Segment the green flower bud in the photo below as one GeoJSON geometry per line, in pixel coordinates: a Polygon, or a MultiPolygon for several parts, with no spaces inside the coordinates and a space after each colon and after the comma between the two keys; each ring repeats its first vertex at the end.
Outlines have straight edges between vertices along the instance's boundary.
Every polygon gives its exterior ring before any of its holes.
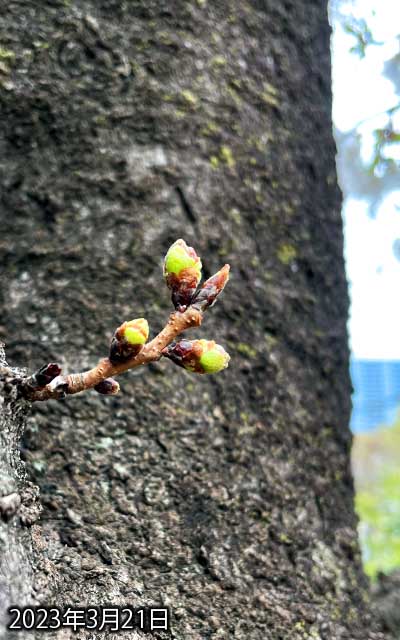
{"type": "Polygon", "coordinates": [[[172,290],[172,300],[176,309],[183,312],[189,304],[196,290],[201,278],[201,260],[193,248],[188,246],[183,239],[178,239],[169,249],[165,257],[164,264],[164,275],[167,285],[172,290]]]}
{"type": "Polygon", "coordinates": [[[179,342],[170,344],[161,352],[164,356],[170,359],[176,364],[184,368],[189,371],[201,374],[210,374],[219,372],[228,366],[230,357],[223,347],[215,343],[215,341],[210,341],[202,339],[190,341],[186,339],[179,342]]]}
{"type": "Polygon", "coordinates": [[[165,257],[164,266],[164,275],[173,274],[179,275],[182,270],[189,268],[196,267],[199,277],[201,277],[201,262],[195,251],[192,247],[189,247],[183,239],[179,239],[171,245],[165,257]]]}
{"type": "Polygon", "coordinates": [[[139,318],[128,322],[124,322],[116,331],[112,340],[110,348],[110,352],[109,359],[114,363],[125,361],[137,355],[147,340],[149,335],[149,328],[147,320],[143,318],[139,318]]]}
{"type": "Polygon", "coordinates": [[[139,318],[128,322],[126,322],[122,325],[118,331],[122,329],[121,333],[121,337],[128,343],[132,345],[141,345],[145,344],[148,338],[149,334],[149,326],[147,320],[143,318],[139,318]]]}
{"type": "Polygon", "coordinates": [[[204,370],[204,373],[216,373],[226,368],[228,365],[230,358],[229,354],[225,351],[223,347],[215,343],[214,341],[200,340],[204,345],[202,354],[200,357],[199,362],[204,370]]]}

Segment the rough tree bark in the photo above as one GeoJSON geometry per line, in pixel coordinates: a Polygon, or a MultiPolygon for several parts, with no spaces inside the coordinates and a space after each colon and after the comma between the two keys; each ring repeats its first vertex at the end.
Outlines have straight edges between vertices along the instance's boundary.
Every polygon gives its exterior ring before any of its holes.
{"type": "Polygon", "coordinates": [[[21,453],[28,477],[40,487],[42,517],[31,485],[27,485],[16,444],[28,406],[15,401],[15,389],[3,374],[2,396],[3,466],[0,495],[20,494],[22,502],[15,515],[2,523],[1,605],[8,602],[57,604],[156,603],[172,607],[172,637],[180,640],[205,638],[370,640],[382,637],[369,616],[368,586],[361,569],[349,458],[350,389],[346,325],[348,302],[343,262],[343,241],[331,124],[330,32],[325,0],[218,0],[47,0],[7,0],[0,12],[1,333],[10,363],[34,370],[47,361],[60,361],[65,372],[88,368],[106,353],[112,332],[124,320],[145,315],[154,332],[160,329],[170,309],[169,296],[161,281],[161,259],[170,243],[180,236],[199,250],[208,276],[225,262],[232,264],[232,278],[222,299],[193,335],[218,339],[232,354],[230,369],[216,377],[195,377],[164,361],[124,375],[120,397],[103,398],[91,392],[61,402],[36,403],[28,415],[21,453]]]}

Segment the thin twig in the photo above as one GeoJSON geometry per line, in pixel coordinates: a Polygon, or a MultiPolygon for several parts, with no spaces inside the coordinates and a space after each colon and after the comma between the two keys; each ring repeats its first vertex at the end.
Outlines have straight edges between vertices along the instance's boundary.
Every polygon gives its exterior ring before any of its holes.
{"type": "Polygon", "coordinates": [[[93,369],[80,373],[71,374],[66,376],[58,376],[42,389],[26,390],[25,395],[32,401],[42,401],[50,399],[59,399],[69,395],[75,394],[94,387],[105,380],[137,367],[160,359],[162,355],[162,350],[184,331],[190,328],[200,326],[203,316],[202,312],[193,306],[189,306],[184,312],[175,311],[170,316],[167,323],[160,333],[152,340],[143,346],[139,353],[127,361],[119,363],[112,363],[108,357],[101,360],[93,369]]]}
{"type": "Polygon", "coordinates": [[[212,340],[184,340],[176,343],[174,339],[187,329],[201,325],[205,310],[213,305],[228,281],[230,267],[226,264],[216,273],[199,286],[201,278],[201,260],[193,248],[188,246],[183,239],[178,239],[169,249],[164,260],[163,272],[165,281],[171,292],[171,298],[175,308],[161,332],[148,343],[149,327],[146,318],[139,318],[124,322],[115,332],[110,345],[109,357],[101,359],[94,368],[84,372],[62,375],[58,364],[52,363],[44,365],[35,373],[27,377],[14,379],[21,395],[33,402],[54,399],[60,399],[93,388],[99,393],[105,395],[115,395],[119,390],[119,384],[112,378],[126,371],[158,360],[164,356],[179,366],[196,373],[216,373],[227,367],[230,357],[223,348],[212,340]]]}

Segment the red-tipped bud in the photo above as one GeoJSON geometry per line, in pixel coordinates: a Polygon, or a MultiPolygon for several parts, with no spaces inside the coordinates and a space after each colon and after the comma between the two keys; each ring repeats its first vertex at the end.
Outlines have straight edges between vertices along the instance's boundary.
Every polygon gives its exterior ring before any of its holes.
{"type": "Polygon", "coordinates": [[[149,327],[147,321],[143,318],[139,318],[128,322],[124,322],[116,331],[111,342],[109,360],[114,363],[126,361],[138,354],[147,340],[149,335],[149,327]]]}
{"type": "Polygon", "coordinates": [[[120,390],[120,386],[118,382],[111,378],[106,378],[108,379],[103,380],[98,384],[94,388],[97,392],[103,395],[117,395],[120,390]]]}
{"type": "Polygon", "coordinates": [[[31,386],[37,388],[43,388],[59,375],[60,375],[61,371],[61,367],[56,363],[50,363],[43,366],[31,377],[31,386]]]}
{"type": "Polygon", "coordinates": [[[192,298],[201,279],[201,260],[194,249],[188,246],[184,240],[178,239],[169,249],[165,257],[164,264],[164,275],[167,285],[172,290],[172,301],[175,307],[179,311],[184,311],[190,303],[192,298]]]}
{"type": "Polygon", "coordinates": [[[229,354],[219,345],[212,341],[202,339],[200,340],[184,340],[171,344],[162,350],[162,355],[168,358],[178,365],[189,371],[201,374],[212,373],[216,373],[227,367],[230,359],[229,354]]]}
{"type": "Polygon", "coordinates": [[[212,307],[220,293],[221,293],[229,279],[229,274],[230,268],[229,264],[225,264],[219,271],[204,282],[193,298],[191,304],[203,312],[208,307],[212,307]]]}

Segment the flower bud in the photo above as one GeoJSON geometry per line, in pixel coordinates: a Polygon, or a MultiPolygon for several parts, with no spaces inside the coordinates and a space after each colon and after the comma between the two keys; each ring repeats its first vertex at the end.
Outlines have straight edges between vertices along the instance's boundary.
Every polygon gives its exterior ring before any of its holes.
{"type": "Polygon", "coordinates": [[[119,383],[115,380],[111,378],[108,378],[103,380],[93,388],[98,392],[103,395],[116,395],[120,391],[120,387],[119,383]]]}
{"type": "Polygon", "coordinates": [[[229,354],[225,351],[223,347],[215,343],[215,341],[201,340],[183,340],[169,345],[163,349],[162,354],[178,365],[189,371],[201,374],[212,373],[216,373],[227,367],[230,359],[229,354]]]}
{"type": "Polygon", "coordinates": [[[109,359],[114,363],[125,361],[137,355],[147,340],[149,335],[149,328],[147,320],[143,318],[139,318],[128,322],[125,322],[117,329],[111,342],[109,359]]]}
{"type": "Polygon", "coordinates": [[[229,279],[230,266],[226,263],[219,271],[204,282],[193,298],[191,304],[203,312],[207,307],[211,307],[215,303],[217,296],[221,293],[229,279]]]}
{"type": "Polygon", "coordinates": [[[194,249],[186,244],[184,240],[178,239],[169,249],[165,257],[164,264],[164,275],[167,285],[172,290],[172,301],[175,307],[179,311],[184,311],[190,303],[192,298],[201,279],[201,260],[194,249]]]}

